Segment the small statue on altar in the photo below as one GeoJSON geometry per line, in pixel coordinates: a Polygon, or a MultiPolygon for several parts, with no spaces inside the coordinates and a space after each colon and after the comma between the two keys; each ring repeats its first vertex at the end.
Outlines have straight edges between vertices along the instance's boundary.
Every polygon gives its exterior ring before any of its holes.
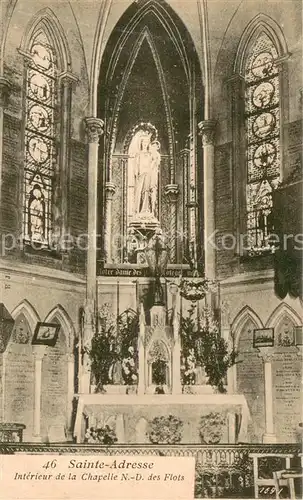
{"type": "Polygon", "coordinates": [[[113,351],[112,355],[112,359],[113,357],[112,363],[109,369],[108,376],[109,382],[114,385],[119,385],[123,384],[123,374],[122,361],[121,363],[119,348],[117,348],[113,351]]]}
{"type": "Polygon", "coordinates": [[[187,355],[182,360],[182,364],[181,368],[183,375],[183,384],[186,385],[195,385],[196,383],[196,378],[197,366],[195,353],[193,348],[190,348],[187,355]]]}
{"type": "Polygon", "coordinates": [[[136,365],[136,361],[135,352],[134,348],[131,345],[128,349],[128,355],[122,359],[122,372],[123,380],[125,385],[133,385],[137,383],[138,377],[136,365]]]}

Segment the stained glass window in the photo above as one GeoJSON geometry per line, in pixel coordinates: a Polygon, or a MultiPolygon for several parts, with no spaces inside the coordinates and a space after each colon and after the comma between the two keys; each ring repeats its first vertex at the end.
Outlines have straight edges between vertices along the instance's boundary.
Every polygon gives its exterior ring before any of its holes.
{"type": "Polygon", "coordinates": [[[272,201],[272,191],[277,187],[280,177],[280,111],[279,106],[280,100],[279,77],[276,61],[278,54],[274,45],[267,34],[263,33],[258,38],[248,54],[245,70],[245,118],[247,145],[246,167],[247,171],[246,196],[247,224],[248,246],[252,254],[271,250],[269,238],[273,228],[272,201]]]}
{"type": "Polygon", "coordinates": [[[54,179],[55,149],[55,111],[57,95],[57,70],[55,52],[45,33],[39,32],[32,41],[30,48],[30,56],[27,67],[26,81],[25,124],[25,156],[23,194],[24,195],[23,232],[25,242],[33,242],[45,247],[49,247],[52,228],[52,198],[54,179]]]}

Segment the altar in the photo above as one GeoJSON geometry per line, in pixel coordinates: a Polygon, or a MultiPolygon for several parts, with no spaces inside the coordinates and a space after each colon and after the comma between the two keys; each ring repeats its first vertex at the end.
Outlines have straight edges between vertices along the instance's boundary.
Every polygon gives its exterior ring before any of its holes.
{"type": "Polygon", "coordinates": [[[221,427],[216,442],[229,443],[247,442],[247,428],[250,417],[249,411],[245,397],[241,394],[206,394],[158,394],[138,396],[137,394],[85,394],[75,395],[77,402],[77,411],[74,432],[74,437],[77,443],[84,442],[86,429],[101,427],[107,425],[115,429],[118,444],[136,443],[141,444],[151,443],[148,434],[149,425],[155,418],[172,416],[182,422],[182,437],[180,443],[187,444],[198,444],[207,441],[207,436],[201,441],[201,418],[206,417],[213,428],[217,426],[216,419],[219,415],[221,419],[221,427]]]}

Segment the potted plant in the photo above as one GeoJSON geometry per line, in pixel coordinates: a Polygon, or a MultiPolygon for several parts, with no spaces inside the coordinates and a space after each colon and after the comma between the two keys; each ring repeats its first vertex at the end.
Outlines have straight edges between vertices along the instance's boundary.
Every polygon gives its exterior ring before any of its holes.
{"type": "Polygon", "coordinates": [[[147,432],[149,439],[152,444],[175,444],[180,443],[182,437],[182,433],[183,423],[181,419],[172,415],[167,416],[155,417],[149,424],[147,432]]]}

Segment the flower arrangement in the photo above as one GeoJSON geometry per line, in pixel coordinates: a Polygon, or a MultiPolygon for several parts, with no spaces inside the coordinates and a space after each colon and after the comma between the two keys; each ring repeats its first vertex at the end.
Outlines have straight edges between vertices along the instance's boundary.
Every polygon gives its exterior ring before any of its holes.
{"type": "Polygon", "coordinates": [[[226,421],[225,415],[215,412],[210,413],[202,416],[200,420],[199,433],[201,440],[202,444],[215,444],[219,443],[222,437],[223,432],[226,421]]]}
{"type": "Polygon", "coordinates": [[[85,434],[85,438],[83,442],[92,444],[94,443],[98,444],[111,445],[117,442],[117,438],[115,432],[110,426],[106,425],[104,427],[98,428],[92,427],[87,430],[85,434]]]}
{"type": "Polygon", "coordinates": [[[182,279],[179,286],[180,290],[180,295],[184,298],[193,302],[203,299],[208,292],[213,288],[216,283],[215,281],[204,278],[195,281],[192,279],[182,279]]]}
{"type": "Polygon", "coordinates": [[[147,432],[149,439],[152,444],[176,444],[180,442],[182,438],[182,434],[183,422],[179,418],[172,415],[167,416],[155,417],[149,424],[147,432]]]}

